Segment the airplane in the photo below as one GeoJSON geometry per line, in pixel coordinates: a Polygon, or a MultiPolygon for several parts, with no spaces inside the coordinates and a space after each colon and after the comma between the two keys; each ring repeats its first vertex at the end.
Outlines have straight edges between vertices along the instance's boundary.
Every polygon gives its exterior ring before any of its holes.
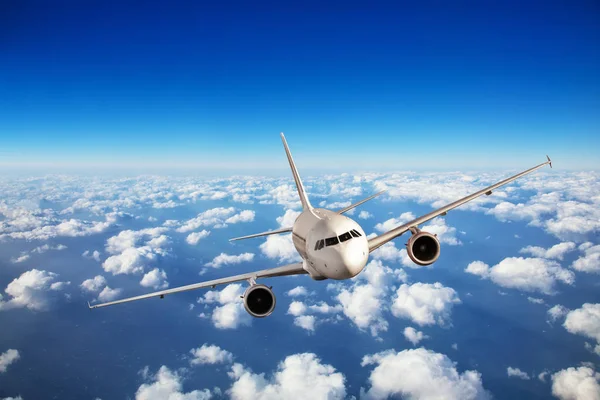
{"type": "Polygon", "coordinates": [[[494,190],[519,178],[535,171],[548,164],[552,169],[552,162],[547,155],[547,161],[424,215],[375,237],[368,238],[362,227],[355,221],[343,214],[384,193],[384,190],[340,210],[334,211],[323,208],[314,208],[310,202],[284,136],[281,132],[281,137],[303,210],[290,227],[229,239],[235,241],[291,232],[293,243],[303,261],[297,263],[193,284],[123,299],[92,305],[88,301],[88,307],[92,309],[155,297],[163,298],[167,295],[187,291],[205,288],[211,288],[236,282],[247,281],[249,285],[243,296],[244,307],[249,314],[258,318],[269,316],[275,310],[276,300],[272,287],[256,283],[257,279],[273,277],[306,274],[316,281],[328,279],[343,280],[352,278],[359,274],[366,266],[371,253],[383,245],[407,232],[412,233],[406,244],[407,255],[418,265],[427,266],[435,262],[440,257],[440,242],[435,234],[420,230],[418,226],[439,216],[445,216],[449,211],[483,195],[491,195],[494,190]]]}

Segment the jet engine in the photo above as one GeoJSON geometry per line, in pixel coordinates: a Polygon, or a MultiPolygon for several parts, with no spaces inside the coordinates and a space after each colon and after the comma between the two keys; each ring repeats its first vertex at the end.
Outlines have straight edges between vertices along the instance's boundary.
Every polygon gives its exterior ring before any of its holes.
{"type": "Polygon", "coordinates": [[[440,244],[437,236],[428,232],[418,231],[411,236],[406,245],[409,258],[414,262],[419,265],[425,266],[434,263],[438,258],[440,254],[440,244]]]}
{"type": "Polygon", "coordinates": [[[270,315],[274,310],[276,303],[276,299],[274,294],[270,288],[261,284],[256,284],[249,287],[244,294],[244,306],[246,310],[250,315],[260,318],[270,315]]]}

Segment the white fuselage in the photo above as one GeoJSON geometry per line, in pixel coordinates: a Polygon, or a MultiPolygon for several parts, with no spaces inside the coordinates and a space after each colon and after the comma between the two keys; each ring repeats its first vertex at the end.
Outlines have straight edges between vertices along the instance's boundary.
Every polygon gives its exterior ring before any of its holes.
{"type": "Polygon", "coordinates": [[[368,241],[364,231],[357,222],[345,216],[326,209],[315,208],[303,211],[295,221],[292,231],[293,244],[304,260],[304,267],[313,279],[319,280],[328,278],[338,280],[352,278],[361,272],[366,265],[369,253],[368,241]]]}

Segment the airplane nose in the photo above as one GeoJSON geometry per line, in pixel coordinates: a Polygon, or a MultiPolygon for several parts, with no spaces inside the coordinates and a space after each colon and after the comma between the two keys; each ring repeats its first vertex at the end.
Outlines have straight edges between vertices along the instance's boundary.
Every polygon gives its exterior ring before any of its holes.
{"type": "Polygon", "coordinates": [[[362,271],[363,268],[365,267],[368,256],[368,249],[364,246],[358,244],[360,243],[353,243],[353,246],[348,246],[346,250],[343,255],[343,261],[346,266],[351,277],[355,276],[362,271]]]}

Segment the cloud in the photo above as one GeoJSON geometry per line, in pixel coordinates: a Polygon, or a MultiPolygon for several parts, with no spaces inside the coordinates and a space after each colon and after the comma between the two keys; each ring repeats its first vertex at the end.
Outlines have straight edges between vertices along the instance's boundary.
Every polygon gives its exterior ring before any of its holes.
{"type": "Polygon", "coordinates": [[[197,245],[201,239],[205,238],[209,236],[211,232],[206,230],[203,230],[199,232],[193,232],[188,235],[185,240],[190,245],[197,245]]]}
{"type": "Polygon", "coordinates": [[[283,216],[277,217],[276,220],[279,224],[281,228],[285,228],[293,226],[297,218],[301,213],[300,211],[296,211],[291,209],[287,209],[283,216]]]}
{"type": "Polygon", "coordinates": [[[288,291],[286,294],[291,297],[306,296],[308,293],[305,287],[303,286],[298,286],[288,291]]]}
{"type": "Polygon", "coordinates": [[[442,243],[450,245],[460,245],[463,243],[456,238],[456,228],[448,226],[443,218],[439,217],[432,220],[426,225],[421,228],[424,231],[437,235],[438,240],[442,243]]]}
{"type": "Polygon", "coordinates": [[[234,364],[229,375],[234,380],[228,393],[232,399],[240,400],[295,399],[293,400],[333,399],[346,398],[345,377],[330,365],[322,364],[319,358],[314,353],[292,354],[277,366],[277,370],[271,375],[267,377],[263,374],[255,374],[240,364],[234,364]]]}
{"type": "Polygon", "coordinates": [[[227,224],[235,224],[241,222],[251,222],[254,220],[255,216],[255,212],[251,210],[244,210],[239,213],[232,216],[225,220],[226,225],[227,224]]]}
{"type": "Polygon", "coordinates": [[[377,337],[379,332],[387,331],[388,323],[384,318],[382,312],[385,307],[384,301],[390,289],[392,282],[398,280],[401,275],[390,268],[383,265],[380,260],[373,260],[368,263],[363,272],[353,279],[353,284],[349,287],[342,287],[339,293],[336,297],[337,301],[341,304],[344,315],[348,318],[361,330],[369,330],[372,336],[377,337]]]}
{"type": "Polygon", "coordinates": [[[150,382],[142,384],[138,389],[136,393],[136,400],[209,400],[212,396],[208,389],[191,391],[183,394],[182,387],[183,379],[181,375],[163,365],[153,377],[152,375],[150,382]]]}
{"type": "Polygon", "coordinates": [[[28,254],[23,254],[20,256],[15,258],[11,258],[11,262],[14,263],[20,263],[26,261],[30,258],[30,255],[28,254]]]}
{"type": "Polygon", "coordinates": [[[241,326],[247,326],[251,324],[251,317],[244,309],[241,296],[245,292],[240,284],[230,284],[220,291],[210,291],[205,293],[204,296],[198,299],[198,303],[205,304],[221,304],[213,309],[211,319],[215,327],[219,329],[235,329],[241,326]]]}
{"type": "Polygon", "coordinates": [[[294,324],[299,327],[305,330],[312,332],[316,331],[315,330],[316,317],[312,315],[303,315],[296,317],[294,320],[294,324]]]}
{"type": "Polygon", "coordinates": [[[292,241],[292,238],[290,234],[285,234],[281,235],[272,235],[268,236],[264,243],[262,243],[259,247],[261,251],[267,258],[276,259],[280,262],[293,262],[300,261],[301,259],[292,241]]]}
{"type": "Polygon", "coordinates": [[[361,366],[376,365],[369,377],[370,388],[361,390],[361,399],[386,399],[393,396],[413,399],[482,400],[492,398],[483,386],[480,372],[469,370],[459,374],[456,368],[456,364],[445,355],[422,348],[398,352],[391,350],[363,357],[361,366]]]}
{"type": "Polygon", "coordinates": [[[558,244],[557,244],[548,249],[543,248],[538,246],[528,246],[520,250],[520,253],[533,255],[533,256],[541,258],[563,260],[566,253],[573,251],[576,247],[575,243],[571,242],[563,242],[558,244]]]}
{"type": "Polygon", "coordinates": [[[88,250],[87,250],[81,255],[85,258],[88,258],[93,259],[98,262],[100,262],[100,255],[99,251],[95,250],[92,252],[91,252],[88,250]]]}
{"type": "Polygon", "coordinates": [[[157,268],[156,268],[151,271],[145,274],[140,282],[140,285],[146,287],[151,287],[155,289],[166,289],[169,285],[166,272],[157,268]]]}
{"type": "Polygon", "coordinates": [[[585,303],[581,308],[571,311],[566,314],[566,318],[563,325],[571,334],[579,334],[596,340],[600,348],[600,304],[585,303]]]}
{"type": "Polygon", "coordinates": [[[600,373],[595,372],[591,367],[581,367],[577,368],[571,367],[562,370],[552,375],[552,394],[560,400],[600,400],[600,373]]]}
{"type": "Polygon", "coordinates": [[[254,258],[254,253],[244,253],[237,255],[229,255],[225,253],[221,253],[221,254],[217,256],[210,262],[205,264],[205,266],[216,268],[220,268],[221,266],[226,265],[239,264],[243,262],[251,262],[254,258]]]}
{"type": "Polygon", "coordinates": [[[510,257],[505,259],[491,268],[486,264],[480,261],[476,261],[469,264],[465,270],[465,272],[478,275],[485,279],[490,279],[499,286],[516,289],[528,292],[538,292],[550,295],[556,293],[555,288],[557,282],[560,281],[566,284],[571,285],[575,282],[575,275],[570,271],[563,268],[555,261],[539,258],[510,257]]]}
{"type": "Polygon", "coordinates": [[[366,219],[365,220],[373,217],[373,215],[367,211],[361,211],[358,216],[358,218],[362,219],[366,219]]]}
{"type": "Polygon", "coordinates": [[[555,305],[548,310],[547,313],[549,317],[551,322],[555,322],[558,319],[563,317],[567,315],[569,311],[570,310],[561,305],[555,305]]]}
{"type": "Polygon", "coordinates": [[[193,358],[189,361],[191,365],[216,364],[225,364],[233,362],[233,354],[215,345],[209,345],[205,343],[201,347],[190,350],[193,358]]]}
{"type": "Polygon", "coordinates": [[[391,310],[393,315],[400,318],[408,318],[420,326],[438,324],[443,326],[450,322],[452,308],[454,304],[460,304],[461,302],[455,290],[444,286],[438,282],[433,284],[417,283],[411,285],[403,284],[397,291],[392,303],[391,310]]]}
{"type": "Polygon", "coordinates": [[[117,298],[122,291],[122,289],[112,289],[108,286],[106,286],[99,294],[97,300],[101,302],[106,302],[111,301],[117,298]]]}
{"type": "Polygon", "coordinates": [[[83,281],[80,287],[85,291],[94,293],[100,291],[102,287],[106,286],[107,282],[105,278],[100,275],[98,275],[93,278],[83,281]]]}
{"type": "Polygon", "coordinates": [[[137,274],[143,272],[147,264],[151,263],[169,254],[166,247],[169,243],[169,238],[163,234],[168,229],[163,227],[155,227],[137,231],[129,230],[122,231],[117,235],[112,237],[107,240],[106,248],[107,252],[113,255],[106,259],[103,264],[103,268],[106,272],[110,272],[114,275],[123,274],[137,274]]]}
{"type": "Polygon", "coordinates": [[[10,365],[19,359],[20,357],[19,351],[15,349],[9,349],[5,352],[0,354],[0,373],[4,373],[7,369],[9,365],[10,365]]]}
{"type": "Polygon", "coordinates": [[[411,212],[406,212],[401,214],[398,218],[392,218],[385,221],[383,223],[379,223],[375,225],[375,230],[382,232],[386,232],[406,223],[416,218],[416,216],[411,212]]]}
{"type": "Polygon", "coordinates": [[[529,375],[518,368],[514,368],[509,366],[507,370],[508,377],[514,377],[525,380],[529,380],[531,379],[529,375]]]}
{"type": "Polygon", "coordinates": [[[423,332],[419,331],[412,327],[406,327],[403,333],[405,338],[409,341],[415,346],[421,341],[425,339],[429,338],[429,336],[424,335],[423,332]]]}
{"type": "Polygon", "coordinates": [[[540,298],[528,297],[527,296],[527,300],[532,303],[537,304],[544,304],[544,300],[540,298]]]}
{"type": "Polygon", "coordinates": [[[596,273],[600,274],[600,245],[592,246],[591,247],[591,243],[580,246],[580,249],[584,251],[584,256],[580,257],[572,264],[572,268],[578,271],[592,273],[596,273]]]}
{"type": "Polygon", "coordinates": [[[302,302],[298,301],[293,301],[289,306],[288,311],[287,313],[294,316],[299,316],[303,315],[306,311],[307,309],[306,305],[302,302]]]}
{"type": "Polygon", "coordinates": [[[3,301],[0,297],[0,310],[6,309],[26,307],[31,310],[40,311],[44,311],[49,308],[50,296],[50,292],[61,290],[71,282],[55,282],[58,274],[42,270],[32,269],[21,274],[19,278],[16,278],[6,287],[5,292],[12,298],[7,301],[3,301]]]}

